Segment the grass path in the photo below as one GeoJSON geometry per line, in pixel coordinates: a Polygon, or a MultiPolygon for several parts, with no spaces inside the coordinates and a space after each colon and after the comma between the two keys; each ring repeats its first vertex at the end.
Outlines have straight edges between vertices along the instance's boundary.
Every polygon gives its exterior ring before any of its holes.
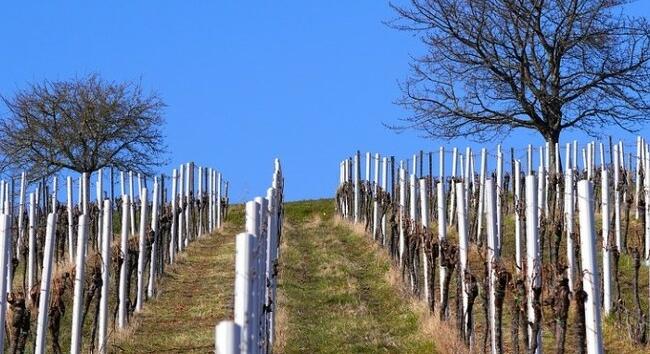
{"type": "Polygon", "coordinates": [[[167,270],[159,288],[161,291],[156,299],[145,304],[144,312],[136,316],[132,332],[124,334],[112,343],[111,353],[212,353],[214,349],[214,327],[218,321],[232,317],[234,278],[235,235],[243,229],[243,216],[241,208],[233,208],[222,231],[202,238],[192,243],[173,268],[167,270]]]}
{"type": "Polygon", "coordinates": [[[321,200],[286,204],[286,215],[281,256],[278,308],[278,337],[276,343],[277,352],[300,353],[431,353],[435,351],[430,337],[426,336],[418,325],[418,315],[413,312],[408,299],[402,296],[389,279],[390,275],[388,260],[381,257],[368,239],[335,220],[333,200],[321,200]]]}

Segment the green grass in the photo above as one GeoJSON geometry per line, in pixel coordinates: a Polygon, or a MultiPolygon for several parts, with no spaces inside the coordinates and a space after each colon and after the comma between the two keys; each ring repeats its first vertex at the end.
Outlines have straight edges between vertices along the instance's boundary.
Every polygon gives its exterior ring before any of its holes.
{"type": "Polygon", "coordinates": [[[281,352],[292,353],[300,352],[313,353],[368,353],[385,352],[413,353],[434,352],[434,346],[431,338],[424,335],[420,327],[418,315],[411,310],[410,303],[400,296],[398,291],[388,280],[390,263],[379,255],[368,239],[334,220],[334,204],[332,200],[319,200],[286,204],[286,215],[280,264],[278,331],[278,340],[275,347],[281,352]]]}
{"type": "Polygon", "coordinates": [[[197,240],[190,245],[174,267],[168,269],[159,287],[160,292],[157,298],[146,303],[144,311],[136,316],[133,328],[125,333],[116,335],[111,344],[111,352],[120,353],[202,353],[211,352],[214,347],[214,327],[219,321],[232,318],[234,278],[235,235],[243,229],[243,211],[241,207],[235,207],[231,212],[223,230],[218,233],[207,236],[197,240]]]}

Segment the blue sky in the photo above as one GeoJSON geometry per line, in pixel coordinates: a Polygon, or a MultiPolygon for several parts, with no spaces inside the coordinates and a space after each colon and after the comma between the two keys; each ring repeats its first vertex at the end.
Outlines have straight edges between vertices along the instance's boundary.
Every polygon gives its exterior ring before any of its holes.
{"type": "MultiPolygon", "coordinates": [[[[407,75],[409,56],[421,54],[424,47],[414,38],[386,27],[382,22],[393,17],[386,1],[269,1],[247,2],[233,1],[207,1],[13,2],[4,5],[0,15],[0,31],[3,35],[1,61],[0,94],[9,95],[33,81],[65,79],[96,72],[108,80],[141,80],[146,88],[157,91],[168,104],[166,133],[172,162],[165,170],[189,160],[219,168],[231,183],[231,200],[241,201],[264,193],[270,183],[274,157],[281,157],[285,171],[287,200],[332,196],[338,180],[338,162],[356,150],[389,153],[404,157],[420,149],[433,150],[445,142],[422,139],[417,132],[396,133],[385,128],[382,123],[394,123],[406,113],[392,103],[400,94],[396,82],[407,75]]],[[[520,131],[507,140],[505,147],[543,142],[536,134],[520,131]]],[[[639,15],[650,16],[650,3],[639,0],[627,10],[639,15]]],[[[468,143],[459,140],[451,143],[463,147],[468,143]]],[[[6,108],[0,106],[0,114],[6,114],[6,108]]],[[[581,137],[570,133],[563,138],[581,137]]]]}

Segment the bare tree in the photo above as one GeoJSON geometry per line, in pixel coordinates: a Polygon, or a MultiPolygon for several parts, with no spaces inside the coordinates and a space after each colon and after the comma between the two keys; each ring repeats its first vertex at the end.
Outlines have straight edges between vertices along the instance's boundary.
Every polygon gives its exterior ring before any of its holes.
{"type": "Polygon", "coordinates": [[[95,74],[83,78],[64,81],[46,81],[30,85],[27,89],[19,91],[11,98],[1,97],[11,113],[0,121],[0,152],[3,160],[0,165],[3,169],[18,168],[27,170],[32,178],[44,177],[63,169],[67,169],[79,172],[92,172],[107,166],[150,174],[155,167],[165,163],[166,148],[162,131],[164,120],[161,114],[165,105],[160,97],[155,94],[145,95],[137,82],[106,82],[95,74]]]}
{"type": "Polygon", "coordinates": [[[650,28],[647,19],[624,16],[621,7],[627,0],[410,0],[408,5],[391,4],[398,17],[388,24],[397,29],[414,32],[426,46],[428,53],[412,60],[410,76],[401,84],[402,98],[397,102],[412,112],[396,129],[415,128],[432,137],[451,138],[462,136],[481,141],[508,135],[513,129],[522,128],[537,130],[550,145],[553,165],[555,145],[564,129],[574,128],[594,135],[611,126],[634,132],[646,119],[650,110],[648,95],[650,89],[650,28]]]}

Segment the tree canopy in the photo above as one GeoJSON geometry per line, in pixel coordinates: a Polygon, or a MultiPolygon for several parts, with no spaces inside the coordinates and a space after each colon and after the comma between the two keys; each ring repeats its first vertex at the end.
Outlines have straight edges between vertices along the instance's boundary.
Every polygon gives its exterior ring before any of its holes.
{"type": "Polygon", "coordinates": [[[415,33],[426,48],[426,54],[412,59],[410,75],[401,83],[402,95],[398,102],[410,112],[396,128],[413,128],[423,131],[430,137],[441,138],[468,137],[474,140],[483,141],[506,135],[516,128],[537,130],[548,142],[555,143],[563,130],[573,128],[595,135],[612,126],[631,131],[638,129],[640,123],[645,122],[650,111],[650,73],[648,63],[650,59],[650,28],[647,19],[626,16],[620,7],[628,1],[620,0],[411,0],[404,4],[391,4],[398,16],[388,24],[395,28],[415,33]]]}
{"type": "Polygon", "coordinates": [[[32,84],[28,87],[15,93],[14,97],[1,97],[9,111],[9,115],[0,120],[0,152],[2,159],[0,166],[4,169],[17,169],[26,170],[32,178],[44,177],[65,169],[81,172],[92,172],[108,166],[150,174],[154,168],[166,162],[166,147],[162,130],[165,121],[162,115],[165,104],[157,94],[144,94],[139,82],[107,82],[95,74],[86,77],[60,81],[45,81],[32,84]]]}

